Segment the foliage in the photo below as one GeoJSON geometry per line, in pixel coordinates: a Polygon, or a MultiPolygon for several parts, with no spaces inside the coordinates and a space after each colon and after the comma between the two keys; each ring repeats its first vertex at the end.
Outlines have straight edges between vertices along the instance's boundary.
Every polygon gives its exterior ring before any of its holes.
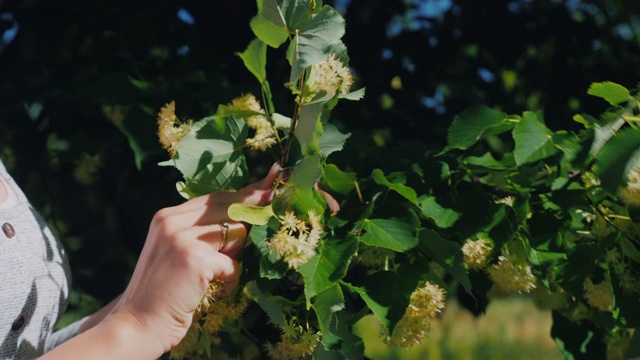
{"type": "Polygon", "coordinates": [[[426,151],[395,159],[398,165],[392,169],[376,168],[369,174],[349,173],[330,163],[330,154],[341,151],[348,137],[330,125],[330,114],[341,98],[358,100],[364,92],[351,92],[346,47],[341,41],[345,22],[333,8],[306,1],[288,2],[260,1],[251,25],[256,37],[239,56],[260,84],[264,109],[251,93],[219,106],[216,115],[191,123],[178,120],[172,103],[164,107],[158,117],[160,139],[172,158],[162,164],[176,166],[186,180],[177,187],[186,198],[241,186],[249,176],[244,153],[274,149],[288,173],[275,185],[277,194],[268,209],[235,207],[231,219],[254,223],[244,255],[245,274],[242,286],[259,307],[247,310],[246,319],[263,319],[248,326],[241,323],[208,334],[205,314],[197,314],[187,339],[201,339],[179,347],[170,356],[180,358],[211,353],[209,336],[230,338],[219,342],[223,351],[236,355],[251,341],[273,358],[302,358],[314,354],[318,357],[363,358],[363,342],[350,333],[350,326],[371,312],[384,327],[383,339],[395,346],[412,347],[430,334],[430,319],[443,309],[446,296],[462,292],[484,305],[492,298],[516,293],[529,294],[555,315],[551,334],[566,357],[604,355],[602,342],[625,341],[636,326],[640,281],[636,268],[640,262],[636,207],[640,206],[640,134],[636,124],[640,95],[612,82],[593,83],[587,92],[606,101],[612,106],[597,119],[582,113],[573,118],[583,126],[579,131],[549,130],[540,111],[511,115],[481,105],[469,108],[456,117],[449,128],[446,147],[440,152],[426,151]],[[284,54],[292,72],[284,82],[294,98],[291,116],[278,113],[267,77],[267,49],[287,45],[284,54]],[[316,186],[318,182],[339,200],[341,211],[335,213],[316,186]],[[504,141],[504,152],[485,148],[488,138],[504,141]],[[283,335],[279,338],[261,332],[272,323],[283,335]]]}
{"type": "MultiPolygon", "coordinates": [[[[585,281],[595,271],[591,284],[619,277],[601,262],[602,251],[619,248],[621,259],[635,266],[635,241],[619,223],[635,216],[614,194],[633,152],[634,126],[613,121],[609,112],[596,116],[607,103],[613,107],[638,75],[636,63],[638,32],[633,17],[638,5],[636,1],[511,1],[507,2],[374,0],[341,5],[348,29],[342,39],[349,47],[349,64],[355,72],[355,86],[367,85],[367,96],[359,101],[339,102],[323,130],[337,135],[319,148],[334,151],[320,154],[321,186],[341,202],[341,212],[325,221],[326,237],[347,240],[337,254],[349,257],[354,244],[367,244],[375,257],[385,257],[381,272],[364,267],[368,259],[360,248],[346,272],[329,261],[342,281],[308,300],[317,308],[339,309],[327,324],[341,324],[336,336],[358,345],[348,331],[351,310],[369,309],[388,326],[398,321],[402,314],[416,271],[438,281],[445,270],[442,286],[477,313],[483,312],[491,282],[483,271],[472,271],[464,267],[463,245],[480,232],[492,246],[491,260],[498,261],[499,249],[516,236],[519,244],[509,252],[528,259],[538,290],[556,285],[568,292],[578,310],[585,281]],[[597,226],[611,232],[601,241],[589,240],[596,227],[580,217],[602,209],[597,226]],[[601,102],[586,93],[590,83],[608,79],[625,86],[601,83],[587,92],[605,98],[601,102]],[[514,195],[514,205],[494,204],[492,200],[514,195]],[[391,284],[397,295],[378,290],[379,283],[391,284]],[[633,130],[609,138],[616,126],[633,130]],[[351,133],[342,150],[334,145],[351,133]],[[435,3],[442,4],[439,11],[423,11],[435,3]],[[437,266],[431,259],[445,259],[437,266]]],[[[0,72],[3,116],[0,133],[2,158],[68,247],[74,273],[74,285],[81,293],[72,305],[87,307],[83,292],[106,302],[122,289],[154,210],[180,201],[173,188],[177,175],[171,168],[155,166],[163,156],[153,135],[154,112],[173,98],[181,119],[217,114],[217,105],[249,91],[259,96],[263,93],[262,58],[234,55],[250,49],[252,29],[276,31],[263,40],[273,46],[284,37],[262,20],[251,21],[257,9],[239,1],[220,1],[212,12],[209,1],[105,2],[70,1],[62,3],[6,1],[1,3],[0,30],[19,24],[18,35],[12,43],[3,36],[0,72]],[[175,16],[186,9],[194,19],[184,21],[175,16]]],[[[554,334],[575,334],[576,340],[562,339],[562,348],[579,352],[586,337],[592,356],[604,352],[600,337],[623,335],[630,306],[624,290],[614,287],[616,306],[611,312],[588,310],[590,321],[566,322],[558,310],[554,334]]],[[[294,295],[304,298],[305,315],[307,296],[325,287],[311,266],[306,276],[321,284],[305,293],[296,277],[277,280],[284,268],[272,269],[251,296],[265,307],[249,306],[251,312],[279,318],[277,308],[288,307],[290,302],[270,295],[281,280],[294,295]]],[[[283,47],[268,51],[270,91],[278,111],[289,112],[295,106],[281,84],[290,80],[290,66],[283,47]]],[[[244,151],[238,183],[257,179],[280,155],[244,151]]],[[[321,259],[331,259],[334,244],[320,245],[321,259]]],[[[314,204],[322,200],[295,191],[292,196],[314,204]]],[[[245,266],[259,259],[255,251],[248,251],[245,266]]],[[[276,229],[255,226],[265,239],[276,229]]],[[[246,328],[265,319],[264,315],[258,319],[245,318],[246,328]]],[[[278,341],[270,327],[260,337],[278,341]]],[[[292,164],[301,158],[294,141],[292,164]]],[[[327,321],[311,312],[311,321],[327,321]]],[[[261,272],[248,266],[247,276],[261,272]]],[[[262,10],[274,2],[262,1],[262,10]]],[[[300,16],[293,7],[288,16],[300,16]]]]}

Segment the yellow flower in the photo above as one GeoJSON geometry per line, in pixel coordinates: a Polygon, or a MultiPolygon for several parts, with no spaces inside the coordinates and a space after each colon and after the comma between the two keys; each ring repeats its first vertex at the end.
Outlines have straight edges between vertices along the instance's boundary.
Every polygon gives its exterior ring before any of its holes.
{"type": "Polygon", "coordinates": [[[627,185],[619,191],[619,195],[620,199],[628,205],[635,207],[640,207],[640,164],[632,168],[629,172],[627,176],[627,185]]]}
{"type": "Polygon", "coordinates": [[[348,94],[353,83],[353,79],[348,67],[345,67],[341,61],[335,58],[335,54],[332,52],[326,60],[318,64],[311,66],[315,75],[310,82],[310,86],[313,94],[320,91],[325,91],[329,97],[333,97],[338,90],[343,94],[348,94]]]}
{"type": "Polygon", "coordinates": [[[292,212],[286,212],[285,215],[280,217],[281,227],[277,233],[270,239],[266,241],[266,245],[270,252],[272,257],[279,259],[284,259],[292,269],[297,269],[317,254],[315,250],[319,243],[324,232],[319,216],[312,210],[308,211],[309,223],[298,219],[296,215],[292,212]]]}
{"type": "Polygon", "coordinates": [[[247,116],[244,118],[247,124],[250,128],[255,130],[255,135],[251,138],[247,138],[245,142],[247,146],[253,150],[260,151],[265,151],[277,143],[274,130],[271,124],[266,117],[265,113],[260,104],[253,94],[249,93],[240,97],[233,99],[231,103],[227,105],[230,110],[246,111],[257,113],[258,114],[247,116]]]}
{"type": "Polygon", "coordinates": [[[157,133],[159,140],[162,145],[169,153],[171,157],[174,157],[181,142],[185,136],[191,132],[192,122],[190,121],[183,123],[179,120],[175,114],[175,104],[174,101],[171,102],[162,107],[157,117],[158,133],[157,133]]]}
{"type": "Polygon", "coordinates": [[[194,322],[190,327],[187,332],[184,338],[175,346],[171,349],[169,355],[170,359],[176,359],[178,360],[190,358],[194,354],[198,353],[199,347],[198,341],[201,331],[200,327],[198,323],[194,322]]]}
{"type": "Polygon", "coordinates": [[[469,238],[462,247],[464,262],[469,268],[477,270],[484,268],[487,258],[490,254],[492,250],[491,243],[485,239],[481,239],[483,238],[474,241],[469,238]]]}
{"type": "Polygon", "coordinates": [[[434,318],[445,307],[446,291],[437,285],[427,281],[420,284],[411,295],[409,305],[406,310],[404,315],[396,325],[389,340],[388,341],[390,345],[408,348],[421,343],[427,338],[431,330],[430,319],[434,318]]]}
{"type": "Polygon", "coordinates": [[[584,296],[588,303],[599,310],[611,312],[613,309],[613,290],[611,282],[608,278],[597,284],[592,283],[591,278],[586,278],[583,285],[584,289],[584,296]]]}
{"type": "Polygon", "coordinates": [[[306,358],[312,354],[320,341],[321,333],[313,329],[304,327],[297,323],[296,319],[292,318],[281,327],[282,336],[281,341],[275,344],[267,343],[264,346],[269,358],[278,360],[283,359],[290,360],[306,358]]]}
{"type": "Polygon", "coordinates": [[[492,281],[503,291],[510,293],[528,293],[536,288],[536,279],[532,272],[531,268],[528,264],[519,262],[508,250],[503,250],[502,255],[498,257],[498,263],[490,267],[487,271],[492,281]]]}

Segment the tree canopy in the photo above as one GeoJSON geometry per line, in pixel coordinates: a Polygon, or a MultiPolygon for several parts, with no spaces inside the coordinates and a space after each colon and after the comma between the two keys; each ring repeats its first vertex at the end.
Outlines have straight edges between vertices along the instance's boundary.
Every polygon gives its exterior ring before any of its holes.
{"type": "MultiPolygon", "coordinates": [[[[261,93],[259,87],[238,56],[253,37],[249,22],[258,9],[255,1],[219,0],[98,1],[0,0],[0,157],[67,246],[73,269],[75,298],[71,302],[81,314],[121,292],[145,238],[148,223],[155,210],[181,201],[173,185],[180,175],[169,168],[156,166],[167,157],[156,136],[156,114],[162,106],[174,100],[179,117],[203,118],[216,112],[216,104],[229,102],[243,92],[261,93]]],[[[579,128],[579,124],[570,120],[578,113],[600,114],[607,106],[586,93],[593,82],[611,81],[633,89],[640,78],[637,60],[640,53],[640,2],[628,0],[526,0],[500,1],[440,0],[344,0],[324,2],[338,9],[346,21],[346,33],[342,40],[348,47],[355,88],[366,87],[366,96],[360,101],[341,104],[332,114],[336,126],[352,133],[346,149],[334,161],[342,168],[365,174],[381,167],[390,171],[403,165],[394,162],[393,153],[402,153],[404,157],[446,147],[447,132],[454,119],[472,106],[483,105],[511,114],[526,110],[543,112],[546,126],[551,130],[579,128]]],[[[257,155],[246,160],[257,173],[266,171],[276,159],[257,155]]],[[[499,153],[510,145],[509,140],[498,136],[488,139],[486,146],[499,153]]],[[[285,67],[269,73],[288,79],[285,67]]],[[[291,101],[274,94],[275,103],[291,101]]],[[[272,83],[271,88],[284,87],[285,83],[272,83]]]]}

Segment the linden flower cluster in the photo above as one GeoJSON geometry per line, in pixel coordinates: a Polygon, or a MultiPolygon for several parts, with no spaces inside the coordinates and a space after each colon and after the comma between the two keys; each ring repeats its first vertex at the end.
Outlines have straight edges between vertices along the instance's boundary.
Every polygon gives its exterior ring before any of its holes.
{"type": "Polygon", "coordinates": [[[406,310],[404,315],[396,325],[388,342],[393,346],[400,346],[404,348],[410,348],[421,343],[427,338],[431,330],[431,326],[430,319],[434,318],[445,306],[446,291],[437,285],[427,281],[420,284],[411,295],[410,299],[410,303],[406,310]]]}
{"type": "Polygon", "coordinates": [[[536,279],[532,272],[531,267],[527,264],[522,264],[518,262],[514,255],[507,250],[503,250],[501,255],[498,258],[498,262],[490,267],[487,271],[491,279],[498,288],[503,291],[509,293],[528,293],[536,288],[536,279]]]}
{"type": "Polygon", "coordinates": [[[267,353],[270,358],[276,360],[292,360],[301,359],[309,356],[314,352],[316,347],[319,343],[321,338],[321,333],[310,328],[306,328],[297,323],[296,319],[292,318],[281,327],[282,336],[281,341],[274,345],[268,342],[264,346],[267,353]]]}
{"type": "Polygon", "coordinates": [[[184,123],[179,120],[175,114],[175,102],[173,101],[165,105],[158,114],[157,119],[158,130],[157,134],[160,142],[164,148],[168,151],[171,157],[175,156],[180,143],[185,136],[190,133],[193,125],[192,120],[184,123]]]}
{"type": "Polygon", "coordinates": [[[627,204],[636,207],[640,207],[640,163],[630,170],[628,174],[628,181],[626,187],[622,188],[619,193],[620,199],[627,204]]]}
{"type": "Polygon", "coordinates": [[[492,250],[492,246],[490,242],[486,239],[481,238],[474,241],[475,240],[468,239],[462,247],[461,251],[462,250],[464,262],[468,267],[475,270],[479,270],[485,267],[486,261],[492,250]]]}
{"type": "Polygon", "coordinates": [[[309,219],[308,223],[297,218],[293,212],[285,211],[285,215],[280,217],[281,227],[279,230],[271,239],[267,240],[266,244],[272,256],[278,259],[283,259],[288,263],[290,268],[297,269],[316,254],[315,250],[324,232],[319,215],[313,210],[309,210],[308,215],[309,219]]]}
{"type": "Polygon", "coordinates": [[[343,94],[348,94],[353,83],[353,79],[348,67],[345,67],[341,61],[335,58],[335,54],[332,52],[326,60],[318,64],[311,66],[316,75],[311,81],[309,85],[312,93],[321,91],[325,91],[329,97],[333,97],[338,90],[343,94]]]}
{"type": "Polygon", "coordinates": [[[236,296],[224,296],[225,294],[222,281],[217,280],[210,283],[209,287],[203,297],[194,314],[193,320],[191,325],[182,341],[176,346],[172,348],[169,355],[171,359],[183,359],[190,358],[194,355],[203,354],[204,350],[198,342],[202,332],[209,334],[209,339],[213,345],[219,345],[221,340],[214,335],[220,331],[226,322],[237,320],[244,312],[249,304],[248,287],[245,288],[238,300],[236,296]]]}
{"type": "Polygon", "coordinates": [[[614,272],[618,279],[621,287],[625,292],[640,293],[640,279],[638,279],[637,275],[624,260],[617,247],[607,251],[605,257],[605,261],[614,272]]]}
{"type": "Polygon", "coordinates": [[[611,282],[608,278],[597,284],[592,283],[591,278],[586,278],[583,285],[584,289],[584,296],[590,305],[602,311],[609,312],[613,311],[613,290],[611,282]]]}
{"type": "Polygon", "coordinates": [[[246,138],[246,145],[253,150],[260,151],[265,151],[269,148],[277,143],[275,136],[275,132],[271,124],[266,117],[265,113],[256,97],[253,94],[249,93],[240,97],[233,99],[231,103],[227,105],[230,110],[234,110],[252,112],[257,114],[245,117],[245,121],[250,128],[255,130],[254,138],[246,138]]]}

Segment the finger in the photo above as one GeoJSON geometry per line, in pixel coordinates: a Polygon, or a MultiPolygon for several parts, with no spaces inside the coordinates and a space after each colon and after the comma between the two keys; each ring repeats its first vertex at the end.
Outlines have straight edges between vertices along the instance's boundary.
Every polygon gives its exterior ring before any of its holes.
{"type": "Polygon", "coordinates": [[[255,183],[248,185],[244,187],[239,191],[267,190],[272,189],[273,185],[278,177],[280,176],[282,170],[279,162],[275,162],[272,166],[266,176],[261,180],[255,183]]]}
{"type": "Polygon", "coordinates": [[[240,192],[223,192],[221,191],[197,197],[175,207],[179,211],[204,206],[218,204],[229,204],[237,202],[245,202],[252,203],[259,202],[264,195],[269,192],[265,190],[252,190],[254,191],[240,192]]]}
{"type": "Polygon", "coordinates": [[[193,239],[205,242],[210,245],[212,250],[223,253],[230,256],[235,255],[243,248],[248,232],[247,228],[243,223],[237,222],[226,222],[222,223],[196,226],[183,230],[180,235],[182,239],[193,239]]]}
{"type": "Polygon", "coordinates": [[[247,193],[233,192],[218,192],[196,198],[177,206],[166,209],[167,215],[173,217],[179,217],[184,228],[198,224],[203,225],[214,223],[221,223],[229,220],[227,213],[229,205],[235,203],[240,203],[257,206],[262,204],[269,200],[273,192],[269,190],[255,190],[247,193]]]}
{"type": "Polygon", "coordinates": [[[213,275],[210,281],[219,280],[223,282],[224,289],[226,294],[231,294],[237,286],[238,284],[241,273],[241,267],[240,263],[222,253],[217,252],[211,256],[212,275],[213,275]]]}
{"type": "Polygon", "coordinates": [[[336,215],[340,209],[340,205],[336,199],[332,196],[326,192],[321,189],[317,183],[316,185],[316,189],[318,193],[325,201],[329,207],[331,211],[331,215],[336,215]]]}

